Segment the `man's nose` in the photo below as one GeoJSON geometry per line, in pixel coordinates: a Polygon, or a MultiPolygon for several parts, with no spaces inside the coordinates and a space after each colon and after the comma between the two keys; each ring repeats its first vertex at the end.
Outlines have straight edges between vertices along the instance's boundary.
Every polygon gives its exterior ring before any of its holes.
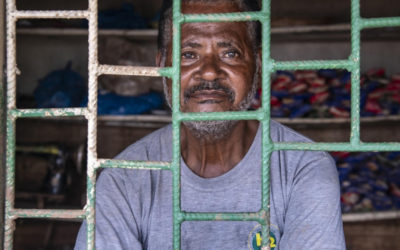
{"type": "Polygon", "coordinates": [[[199,69],[199,76],[203,79],[208,81],[212,81],[222,77],[223,73],[223,71],[221,68],[220,62],[216,56],[212,55],[203,58],[199,69]]]}

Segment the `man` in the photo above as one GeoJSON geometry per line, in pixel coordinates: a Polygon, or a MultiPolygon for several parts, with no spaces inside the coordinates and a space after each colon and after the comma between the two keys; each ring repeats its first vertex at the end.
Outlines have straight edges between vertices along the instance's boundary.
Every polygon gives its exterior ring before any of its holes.
{"type": "MultiPolygon", "coordinates": [[[[261,125],[256,121],[205,121],[201,122],[183,122],[181,134],[181,209],[188,212],[257,212],[261,207],[261,125]]],[[[258,24],[254,22],[243,22],[237,23],[226,22],[222,23],[188,23],[182,25],[181,48],[181,112],[201,112],[246,110],[249,106],[260,79],[260,45],[258,24]]],[[[298,151],[281,151],[271,154],[271,191],[270,206],[271,228],[270,240],[272,249],[317,249],[345,249],[339,200],[339,185],[334,161],[325,152],[298,151]]],[[[108,169],[103,171],[98,181],[96,207],[96,249],[172,249],[172,177],[170,171],[159,171],[108,169]]],[[[260,225],[255,222],[204,221],[200,222],[182,222],[181,249],[260,249],[260,225]]],[[[127,148],[116,158],[127,160],[160,161],[172,161],[172,134],[170,125],[155,132],[127,148]]],[[[183,0],[182,13],[214,13],[258,10],[253,1],[211,0],[183,0]]],[[[171,66],[171,10],[168,2],[165,7],[160,24],[159,51],[157,59],[159,66],[171,66]]],[[[299,134],[275,122],[271,122],[271,136],[274,141],[311,142],[299,134]]],[[[85,224],[82,225],[75,249],[85,249],[85,224]]],[[[171,82],[167,80],[164,87],[168,102],[171,103],[171,82]]]]}

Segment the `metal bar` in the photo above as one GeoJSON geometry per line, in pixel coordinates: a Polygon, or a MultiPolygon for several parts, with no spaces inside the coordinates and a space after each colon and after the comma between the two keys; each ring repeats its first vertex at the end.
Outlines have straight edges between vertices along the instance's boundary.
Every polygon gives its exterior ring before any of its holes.
{"type": "Polygon", "coordinates": [[[256,21],[263,20],[267,14],[269,13],[261,11],[257,11],[259,12],[239,12],[235,13],[207,14],[185,14],[178,18],[182,18],[184,23],[191,22],[229,22],[250,21],[256,21]]]}
{"type": "Polygon", "coordinates": [[[270,119],[271,77],[273,70],[273,61],[270,57],[271,26],[270,19],[271,0],[262,0],[262,12],[265,13],[261,21],[262,25],[262,53],[261,57],[262,63],[262,91],[261,95],[262,103],[262,111],[264,115],[261,122],[262,130],[262,143],[261,147],[262,153],[262,169],[261,173],[262,177],[261,187],[262,195],[262,209],[264,213],[263,216],[260,216],[263,221],[260,222],[261,226],[262,245],[262,250],[270,250],[270,244],[269,240],[270,230],[270,212],[269,208],[270,200],[270,157],[272,150],[273,143],[270,134],[270,119]]]}
{"type": "MultiPolygon", "coordinates": [[[[13,234],[15,226],[13,218],[10,216],[10,212],[14,207],[15,191],[15,119],[11,117],[7,117],[6,126],[6,178],[5,185],[6,183],[5,198],[5,217],[4,240],[4,250],[11,250],[13,246],[13,234]]],[[[16,105],[16,31],[16,20],[11,14],[16,8],[15,0],[8,0],[6,3],[6,13],[8,13],[6,19],[7,45],[7,75],[6,79],[7,83],[7,109],[13,109],[16,105]]]]}
{"type": "Polygon", "coordinates": [[[350,31],[352,25],[348,24],[334,24],[328,25],[330,24],[326,25],[316,25],[296,26],[288,26],[271,28],[271,34],[279,34],[298,33],[302,33],[321,32],[339,32],[350,31]]]}
{"type": "Polygon", "coordinates": [[[352,0],[351,3],[351,54],[349,60],[353,63],[350,69],[351,73],[351,122],[350,143],[354,145],[359,144],[360,140],[360,19],[361,21],[360,12],[360,5],[359,0],[352,0]]]}
{"type": "Polygon", "coordinates": [[[163,68],[159,68],[159,73],[160,75],[165,77],[172,78],[174,74],[174,70],[176,69],[170,67],[167,67],[163,68]]]}
{"type": "Polygon", "coordinates": [[[95,250],[95,188],[96,182],[97,150],[97,112],[98,72],[99,67],[98,58],[98,4],[97,0],[89,0],[88,33],[88,75],[88,112],[87,118],[88,120],[88,144],[87,149],[88,153],[87,168],[87,191],[86,213],[87,249],[95,250]]]}
{"type": "Polygon", "coordinates": [[[169,162],[161,162],[139,161],[128,161],[116,160],[102,159],[98,159],[98,166],[101,168],[122,168],[131,169],[152,170],[171,170],[171,167],[169,162]]]}
{"type": "Polygon", "coordinates": [[[361,143],[356,145],[349,143],[300,143],[282,142],[278,142],[273,144],[273,151],[282,150],[299,150],[322,151],[342,151],[351,152],[372,151],[400,151],[400,143],[361,143]]]}
{"type": "Polygon", "coordinates": [[[53,108],[55,109],[17,109],[9,110],[9,115],[13,117],[20,118],[26,118],[31,117],[29,118],[38,117],[67,117],[82,116],[86,116],[88,112],[86,108],[69,108],[57,109],[53,108]]]}
{"type": "Polygon", "coordinates": [[[193,213],[183,212],[181,213],[182,219],[182,220],[187,221],[256,221],[263,225],[264,224],[265,224],[268,219],[267,216],[266,218],[267,214],[263,209],[262,211],[253,213],[193,213]]]}
{"type": "Polygon", "coordinates": [[[16,70],[17,72],[16,65],[16,19],[10,14],[15,11],[16,7],[15,0],[7,0],[6,11],[7,15],[6,19],[7,43],[7,79],[6,77],[7,85],[7,108],[10,110],[16,108],[16,70]]]}
{"type": "MultiPolygon", "coordinates": [[[[5,102],[4,104],[5,98],[5,77],[3,68],[4,64],[5,54],[4,56],[5,41],[6,37],[3,36],[0,41],[0,70],[1,68],[0,77],[0,178],[1,182],[0,187],[0,232],[0,246],[3,246],[4,226],[3,228],[4,222],[4,206],[3,206],[5,199],[5,188],[6,188],[4,180],[5,180],[5,172],[6,168],[5,163],[5,147],[6,149],[5,142],[6,134],[4,133],[5,129],[5,102]]],[[[0,34],[6,34],[4,23],[5,17],[5,13],[4,2],[6,1],[0,1],[0,34]]]]}
{"type": "Polygon", "coordinates": [[[128,75],[133,76],[131,75],[140,76],[148,76],[157,77],[161,76],[159,72],[159,68],[157,67],[147,67],[127,66],[107,65],[99,65],[99,75],[103,74],[104,75],[128,75]]]}
{"type": "MultiPolygon", "coordinates": [[[[98,121],[106,123],[111,123],[115,124],[119,123],[123,125],[129,124],[129,122],[142,122],[165,123],[170,123],[172,120],[171,116],[167,115],[128,115],[102,115],[98,117],[98,121]]],[[[280,123],[287,124],[303,124],[307,125],[324,124],[350,124],[351,118],[274,118],[274,120],[280,123]]],[[[360,117],[360,122],[365,124],[370,123],[377,123],[390,121],[391,122],[400,122],[400,116],[396,115],[390,116],[366,117],[360,117]]],[[[262,114],[267,117],[266,111],[260,111],[264,113],[262,114]]],[[[194,113],[183,113],[186,114],[196,114],[194,113]]],[[[182,120],[186,119],[186,115],[185,118],[181,117],[182,120]]],[[[270,108],[267,105],[266,108],[270,108]]]]}
{"type": "Polygon", "coordinates": [[[15,119],[8,117],[6,124],[6,178],[5,209],[5,224],[4,249],[11,250],[13,247],[13,234],[15,226],[14,225],[14,219],[12,215],[12,211],[14,207],[15,195],[15,119]]]}
{"type": "MultiPolygon", "coordinates": [[[[314,25],[297,26],[293,26],[275,27],[271,28],[271,35],[276,34],[301,33],[324,32],[341,32],[350,31],[351,25],[344,23],[342,24],[314,25]]],[[[87,29],[77,28],[65,28],[61,29],[57,28],[17,28],[17,35],[45,35],[43,36],[52,35],[79,36],[88,35],[87,29]]],[[[153,39],[157,37],[158,30],[154,29],[133,30],[127,29],[114,29],[110,30],[106,29],[100,29],[98,33],[105,36],[115,36],[134,37],[136,41],[136,39],[142,40],[153,39]]]]}
{"type": "Polygon", "coordinates": [[[181,121],[193,121],[216,120],[260,120],[264,118],[265,114],[262,110],[259,110],[255,111],[246,111],[224,112],[214,112],[200,113],[202,112],[194,113],[178,113],[175,118],[181,121]]]}
{"type": "MultiPolygon", "coordinates": [[[[19,35],[52,36],[88,36],[88,30],[81,28],[21,28],[17,28],[17,34],[19,35]]],[[[114,36],[133,37],[140,40],[151,40],[157,37],[157,29],[130,30],[132,29],[103,29],[99,31],[99,35],[110,36],[114,36]]]]}
{"type": "Polygon", "coordinates": [[[70,210],[54,209],[13,209],[12,211],[11,209],[9,216],[13,217],[14,219],[19,218],[44,218],[65,219],[83,219],[85,216],[85,211],[83,210],[78,210],[74,209],[70,210]]]}
{"type": "Polygon", "coordinates": [[[348,60],[311,60],[309,61],[284,61],[274,62],[274,69],[277,70],[299,70],[324,69],[348,69],[352,67],[353,64],[354,63],[348,60]]]}
{"type": "Polygon", "coordinates": [[[181,211],[180,200],[180,159],[181,155],[180,148],[180,122],[178,118],[179,114],[180,100],[180,70],[180,55],[181,51],[180,47],[181,33],[181,0],[173,0],[173,19],[172,17],[173,32],[172,47],[173,45],[172,56],[173,56],[172,61],[173,74],[172,79],[172,119],[173,144],[172,167],[172,174],[173,192],[172,196],[173,210],[173,250],[180,250],[181,234],[181,219],[179,215],[181,211]]]}
{"type": "Polygon", "coordinates": [[[382,17],[380,18],[362,18],[360,24],[363,29],[366,28],[374,28],[391,27],[400,26],[400,17],[382,17]]]}
{"type": "Polygon", "coordinates": [[[27,19],[25,18],[34,19],[86,19],[91,14],[87,11],[72,11],[74,10],[68,11],[31,11],[33,10],[25,11],[17,10],[13,12],[8,15],[15,17],[17,19],[27,19]]]}

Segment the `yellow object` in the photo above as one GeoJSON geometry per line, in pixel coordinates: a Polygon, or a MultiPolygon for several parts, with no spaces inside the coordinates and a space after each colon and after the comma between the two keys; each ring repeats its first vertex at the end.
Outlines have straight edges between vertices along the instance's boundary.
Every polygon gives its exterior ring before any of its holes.
{"type": "Polygon", "coordinates": [[[262,238],[260,233],[257,233],[256,236],[256,242],[257,246],[261,246],[262,244],[262,238]]]}

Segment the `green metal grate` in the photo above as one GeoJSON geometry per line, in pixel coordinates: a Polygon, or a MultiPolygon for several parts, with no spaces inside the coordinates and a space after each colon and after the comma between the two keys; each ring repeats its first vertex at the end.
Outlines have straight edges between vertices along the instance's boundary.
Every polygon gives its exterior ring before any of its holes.
{"type": "Polygon", "coordinates": [[[360,33],[361,29],[394,26],[400,26],[400,17],[386,18],[361,18],[359,0],[351,0],[351,56],[346,60],[296,61],[276,62],[270,58],[270,0],[262,0],[262,10],[255,12],[215,14],[203,14],[183,15],[180,10],[181,0],[173,0],[173,67],[167,68],[99,65],[97,53],[98,38],[97,19],[97,0],[89,0],[89,9],[84,11],[21,11],[16,9],[16,0],[7,0],[7,72],[6,143],[6,188],[4,249],[12,249],[15,220],[18,218],[87,219],[87,239],[88,249],[94,249],[96,170],[100,168],[119,168],[166,170],[173,171],[173,249],[180,249],[180,226],[183,221],[225,220],[248,221],[257,221],[262,225],[263,249],[269,249],[269,166],[269,159],[272,152],[278,150],[314,150],[337,151],[400,151],[400,143],[361,143],[360,138],[360,33]],[[259,120],[262,125],[262,209],[255,213],[188,213],[180,210],[180,125],[182,121],[193,120],[251,120],[259,120]],[[262,108],[256,111],[240,112],[196,113],[183,113],[179,112],[180,74],[180,50],[181,24],[188,22],[225,22],[227,21],[259,21],[262,25],[262,108]],[[87,204],[83,210],[14,209],[15,193],[15,120],[22,117],[50,117],[69,116],[84,116],[88,121],[88,159],[87,182],[87,204]],[[22,18],[36,18],[89,19],[89,100],[87,108],[54,109],[43,109],[25,110],[16,108],[16,21],[22,18]],[[96,154],[97,114],[97,77],[103,74],[162,76],[172,78],[173,82],[172,92],[173,162],[139,162],[98,159],[96,154]],[[351,137],[349,143],[273,143],[270,138],[270,77],[272,72],[277,70],[322,69],[346,69],[351,72],[351,137]]]}

